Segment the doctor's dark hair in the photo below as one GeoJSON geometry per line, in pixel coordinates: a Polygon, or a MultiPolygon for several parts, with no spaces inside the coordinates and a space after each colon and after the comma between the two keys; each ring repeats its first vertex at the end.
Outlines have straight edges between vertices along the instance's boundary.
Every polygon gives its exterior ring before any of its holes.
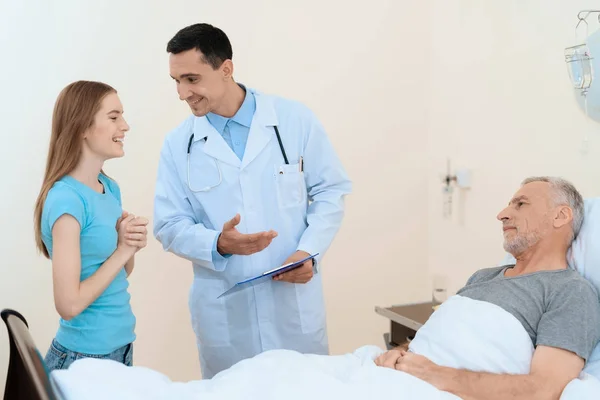
{"type": "Polygon", "coordinates": [[[226,34],[220,29],[205,23],[198,23],[184,28],[177,32],[173,38],[167,43],[167,53],[178,54],[190,50],[195,49],[201,52],[203,56],[203,61],[210,65],[214,69],[218,69],[227,59],[231,60],[233,56],[231,44],[226,34]]]}
{"type": "Polygon", "coordinates": [[[100,82],[86,81],[78,81],[70,84],[61,91],[55,103],[53,112],[51,134],[44,178],[35,206],[34,217],[34,224],[36,247],[47,258],[51,258],[41,238],[41,223],[44,204],[50,190],[57,181],[74,170],[81,158],[83,137],[84,132],[93,126],[95,116],[98,111],[105,96],[111,93],[116,93],[115,89],[108,85],[100,82]]]}

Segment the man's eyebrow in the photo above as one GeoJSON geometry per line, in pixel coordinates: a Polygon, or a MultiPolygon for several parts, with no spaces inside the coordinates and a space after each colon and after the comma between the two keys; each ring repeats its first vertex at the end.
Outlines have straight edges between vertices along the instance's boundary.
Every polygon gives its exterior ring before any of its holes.
{"type": "MultiPolygon", "coordinates": [[[[201,75],[192,73],[185,73],[187,74],[183,74],[178,78],[181,79],[191,77],[198,77],[201,75]]],[[[171,78],[177,80],[177,78],[171,75],[171,78]]]]}
{"type": "Polygon", "coordinates": [[[509,203],[509,205],[512,204],[516,203],[523,200],[527,201],[529,200],[525,195],[521,195],[521,196],[516,197],[512,199],[509,203]]]}

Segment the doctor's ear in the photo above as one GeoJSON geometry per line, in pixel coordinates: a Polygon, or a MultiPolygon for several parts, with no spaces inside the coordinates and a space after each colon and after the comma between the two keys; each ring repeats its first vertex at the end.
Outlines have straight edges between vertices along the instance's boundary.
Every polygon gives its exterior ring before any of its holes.
{"type": "Polygon", "coordinates": [[[221,70],[223,74],[223,80],[227,80],[232,78],[233,72],[234,71],[233,62],[229,59],[225,60],[221,66],[221,70]]]}

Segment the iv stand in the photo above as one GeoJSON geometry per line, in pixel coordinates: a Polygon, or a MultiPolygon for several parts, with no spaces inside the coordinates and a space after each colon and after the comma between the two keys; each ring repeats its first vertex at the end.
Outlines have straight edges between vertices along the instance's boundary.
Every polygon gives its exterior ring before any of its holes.
{"type": "Polygon", "coordinates": [[[578,25],[582,22],[586,22],[587,25],[587,21],[586,21],[590,14],[597,13],[598,15],[598,20],[600,23],[600,10],[583,10],[578,13],[577,17],[579,21],[578,25]],[[585,17],[584,17],[581,15],[585,13],[585,17]]]}

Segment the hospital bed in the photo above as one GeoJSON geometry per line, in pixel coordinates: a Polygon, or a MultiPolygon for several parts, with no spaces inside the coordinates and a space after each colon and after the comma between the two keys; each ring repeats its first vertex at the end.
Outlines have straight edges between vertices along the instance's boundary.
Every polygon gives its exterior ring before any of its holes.
{"type": "MultiPolygon", "coordinates": [[[[73,363],[68,371],[55,371],[49,376],[42,357],[29,332],[27,320],[15,310],[4,310],[1,314],[9,332],[10,358],[4,399],[60,400],[109,398],[114,399],[217,399],[222,400],[245,399],[325,399],[342,398],[346,400],[389,397],[391,392],[399,399],[431,398],[457,400],[456,396],[441,392],[424,382],[402,372],[374,366],[372,360],[385,350],[374,346],[365,346],[352,353],[338,356],[305,355],[285,350],[270,351],[239,363],[209,380],[185,382],[172,382],[165,376],[156,371],[141,367],[127,367],[111,360],[83,359],[73,363]]],[[[453,296],[440,307],[419,330],[411,342],[412,350],[429,358],[436,363],[457,368],[515,374],[528,372],[533,346],[528,335],[516,319],[498,307],[458,296],[453,296]],[[457,318],[465,315],[479,315],[473,319],[457,318]],[[445,350],[437,353],[429,350],[434,348],[445,350]]],[[[600,290],[600,198],[586,200],[585,222],[568,255],[569,264],[600,290]]],[[[581,376],[568,385],[560,400],[600,399],[600,343],[594,351],[581,376]]]]}

